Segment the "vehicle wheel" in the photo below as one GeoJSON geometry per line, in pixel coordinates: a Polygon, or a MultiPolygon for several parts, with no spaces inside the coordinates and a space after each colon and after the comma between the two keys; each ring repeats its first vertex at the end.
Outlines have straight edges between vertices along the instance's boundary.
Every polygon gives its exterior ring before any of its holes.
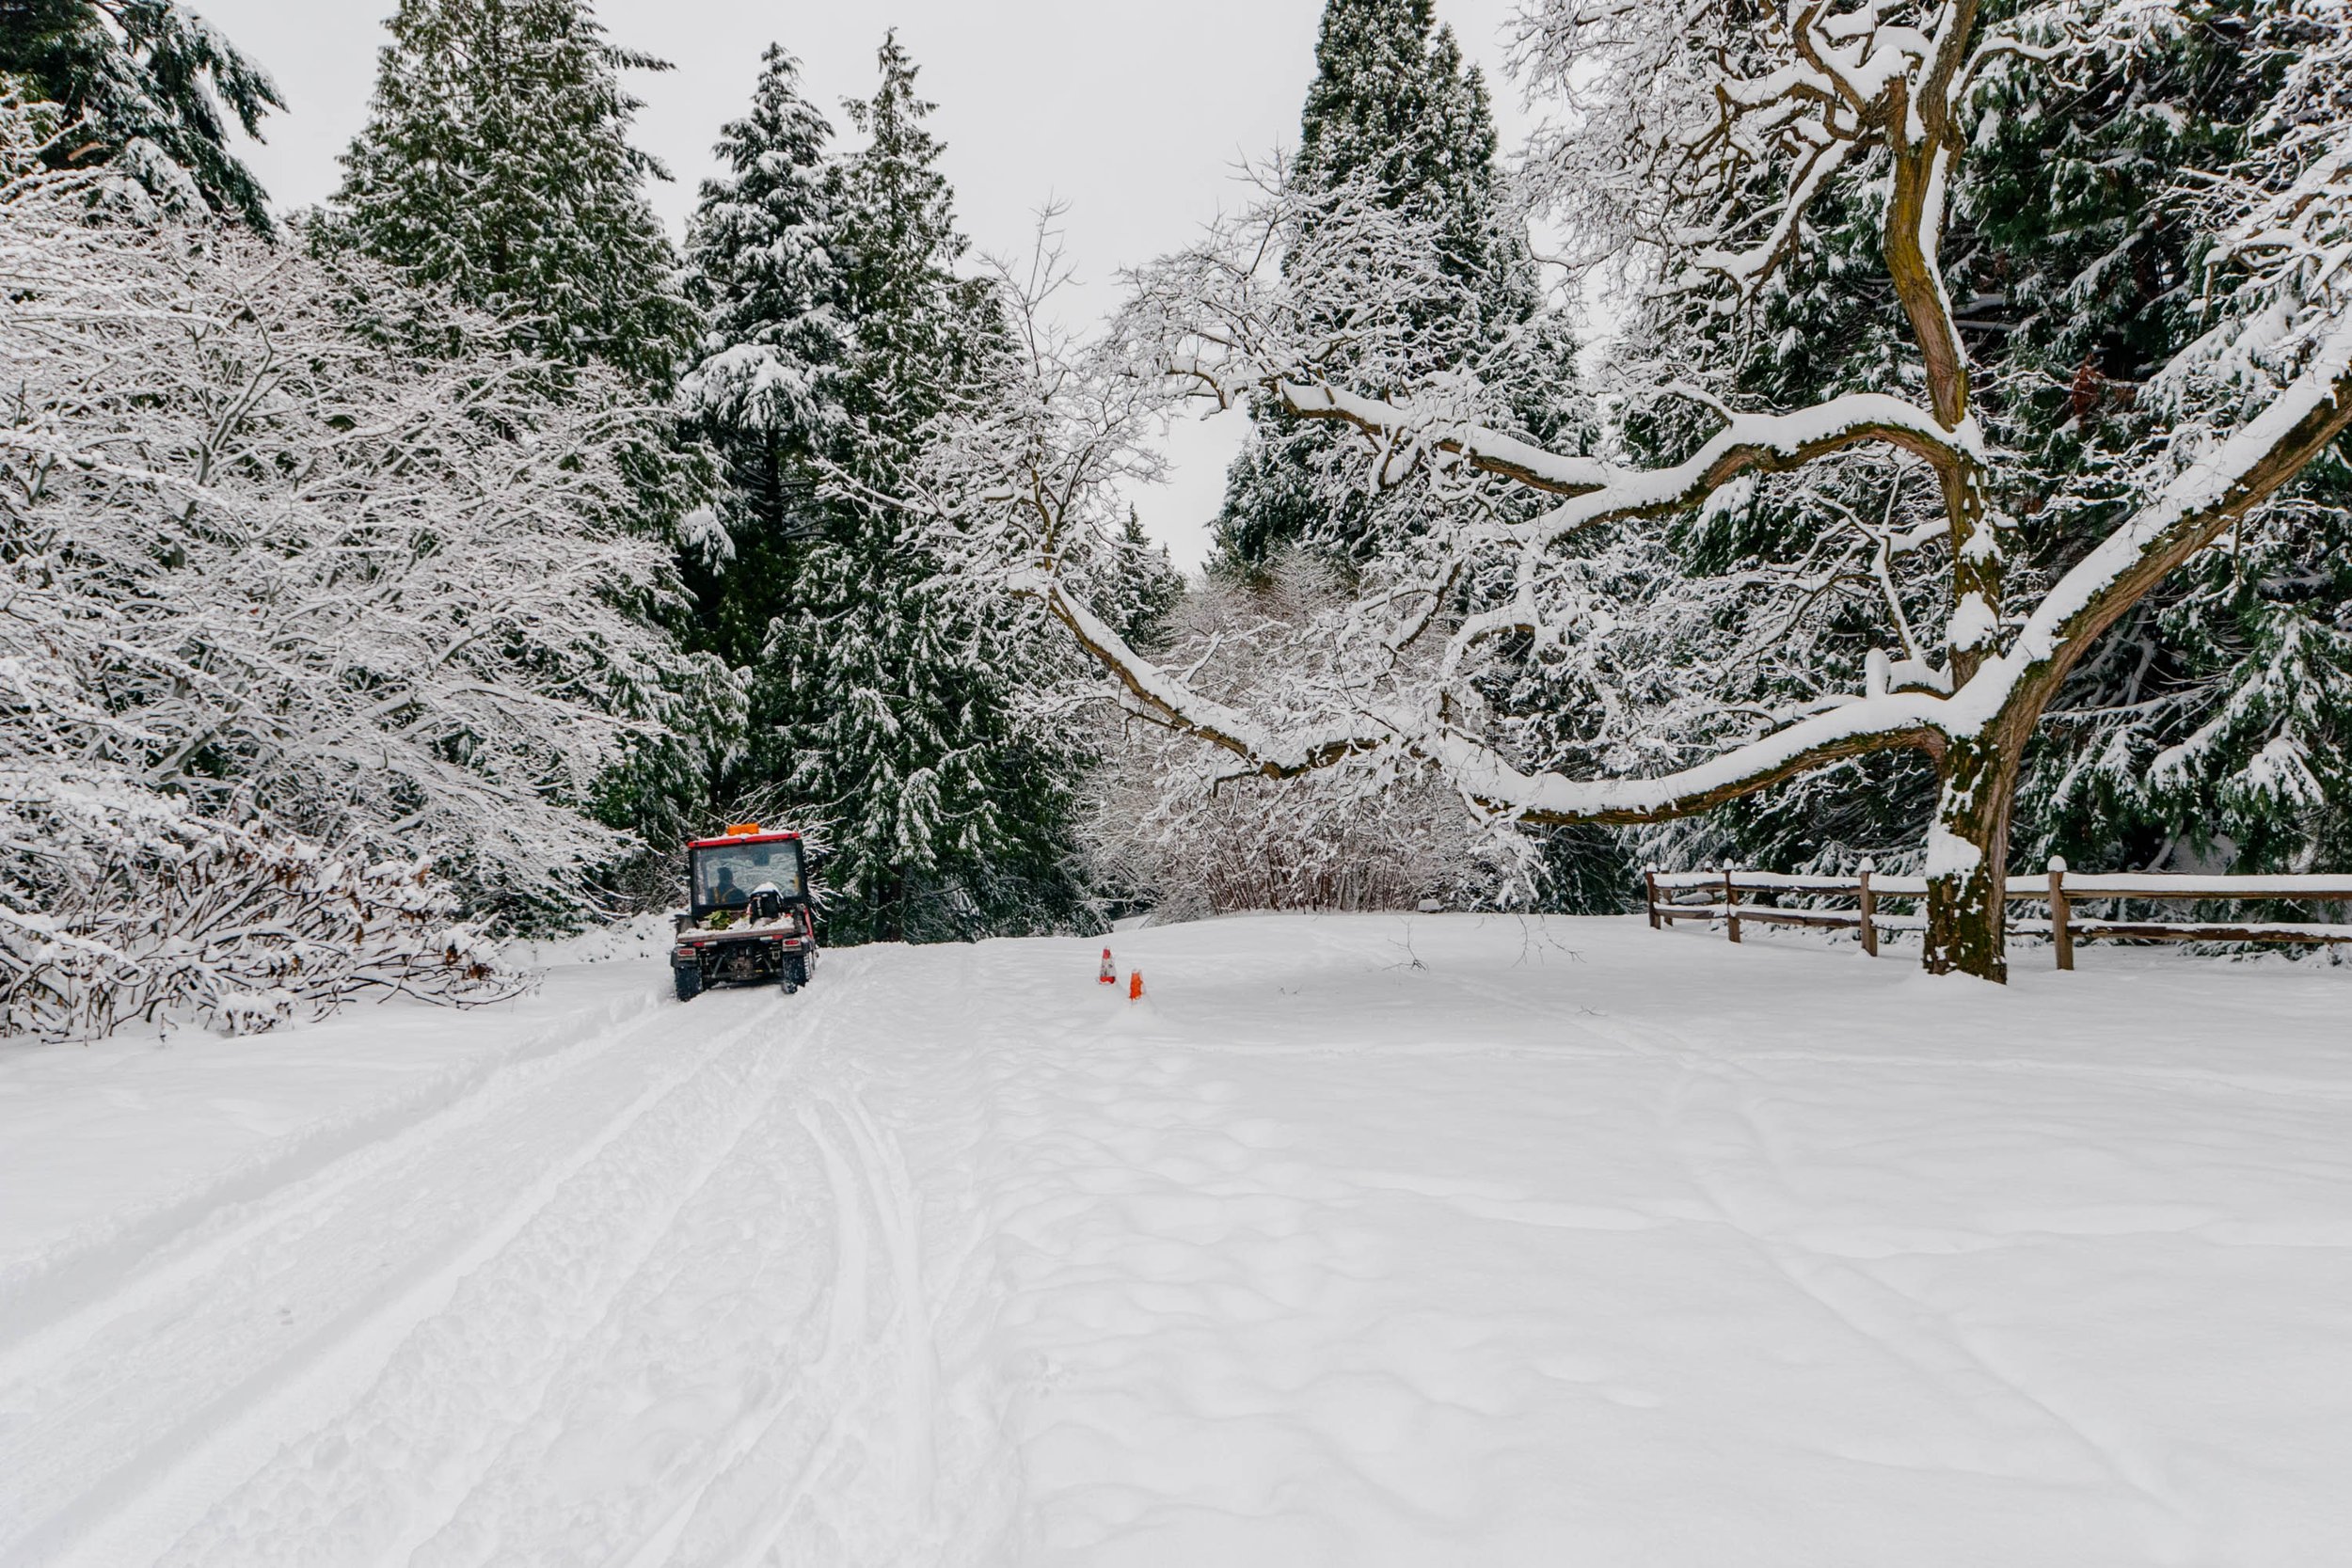
{"type": "Polygon", "coordinates": [[[787,995],[796,994],[801,988],[799,984],[791,981],[786,981],[782,987],[783,992],[787,995]]]}
{"type": "Polygon", "coordinates": [[[699,966],[691,965],[674,966],[674,978],[677,999],[682,1003],[693,1000],[704,988],[703,974],[699,966]]]}

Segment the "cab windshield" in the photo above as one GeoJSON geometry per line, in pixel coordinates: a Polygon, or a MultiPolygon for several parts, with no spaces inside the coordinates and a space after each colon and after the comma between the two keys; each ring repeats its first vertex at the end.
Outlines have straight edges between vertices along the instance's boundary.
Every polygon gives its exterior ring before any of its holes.
{"type": "Polygon", "coordinates": [[[694,906],[701,909],[740,908],[762,887],[771,883],[787,900],[803,896],[801,847],[797,840],[701,848],[692,851],[692,886],[694,906]]]}

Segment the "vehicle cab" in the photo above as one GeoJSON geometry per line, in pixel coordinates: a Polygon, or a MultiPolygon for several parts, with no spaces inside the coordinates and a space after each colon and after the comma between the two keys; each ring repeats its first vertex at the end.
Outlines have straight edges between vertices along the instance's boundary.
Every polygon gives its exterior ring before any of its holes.
{"type": "Polygon", "coordinates": [[[689,843],[689,907],[676,920],[672,960],[679,999],[688,1000],[711,984],[776,981],[795,992],[812,974],[818,948],[813,906],[807,884],[805,845],[798,832],[763,832],[758,824],[736,824],[720,836],[689,843]]]}

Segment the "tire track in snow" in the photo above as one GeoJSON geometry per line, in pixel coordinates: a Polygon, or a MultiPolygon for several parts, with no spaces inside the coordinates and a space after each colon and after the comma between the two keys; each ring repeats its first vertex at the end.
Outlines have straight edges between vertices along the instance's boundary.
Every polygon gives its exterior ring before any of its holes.
{"type": "Polygon", "coordinates": [[[828,1105],[850,1136],[861,1182],[877,1214],[889,1267],[894,1301],[885,1333],[895,1333],[898,1380],[897,1420],[901,1487],[918,1526],[928,1525],[930,1497],[939,1468],[932,1404],[940,1377],[931,1307],[924,1288],[920,1204],[901,1148],[880,1128],[863,1101],[851,1092],[830,1101],[828,1105]]]}
{"type": "Polygon", "coordinates": [[[164,1212],[104,1245],[67,1258],[23,1285],[6,1302],[13,1341],[0,1345],[0,1407],[15,1386],[72,1357],[107,1324],[126,1315],[169,1304],[239,1245],[284,1226],[303,1212],[326,1208],[350,1187],[419,1148],[482,1121],[524,1095],[543,1094],[556,1078],[570,1075],[661,1024],[650,992],[609,1006],[605,1024],[565,1045],[564,1036],[580,1028],[575,1017],[540,1030],[481,1072],[442,1082],[421,1105],[413,1102],[296,1148],[286,1156],[164,1212]],[[192,1206],[205,1212],[200,1220],[188,1217],[192,1206]]]}
{"type": "Polygon", "coordinates": [[[731,1481],[772,1491],[772,1476],[735,1474],[761,1433],[823,1398],[809,1383],[802,1351],[824,1291],[823,1268],[810,1257],[831,1250],[832,1229],[815,1211],[816,1151],[790,1109],[807,1095],[812,1046],[841,996],[835,987],[793,1004],[795,1049],[763,1101],[692,1188],[680,1196],[660,1232],[544,1382],[528,1417],[506,1423],[474,1468],[465,1492],[403,1560],[418,1568],[465,1568],[505,1560],[515,1540],[530,1540],[546,1561],[654,1565],[673,1561],[708,1502],[722,1515],[734,1507],[731,1481]]]}
{"type": "Polygon", "coordinates": [[[766,1007],[652,1072],[627,1046],[659,1038],[666,1013],[607,1037],[554,1072],[527,1073],[392,1140],[397,1149],[372,1148],[281,1198],[182,1267],[167,1261],[167,1289],[131,1282],[130,1296],[166,1304],[115,1314],[78,1348],[82,1385],[61,1407],[38,1411],[0,1452],[19,1493],[56,1503],[9,1547],[23,1562],[150,1563],[224,1495],[261,1471],[300,1433],[316,1430],[361,1396],[419,1324],[445,1307],[468,1276],[508,1247],[562,1190],[665,1099],[770,1024],[766,1007]],[[287,1345],[285,1320],[321,1324],[287,1345]],[[287,1301],[276,1324],[255,1307],[268,1300],[287,1301]],[[485,1196],[500,1201],[487,1215],[475,1209],[485,1196]]]}
{"type": "Polygon", "coordinates": [[[866,1089],[874,1012],[898,1005],[858,964],[836,975],[803,1016],[809,1024],[787,1085],[691,1194],[543,1386],[528,1418],[504,1421],[469,1471],[462,1497],[380,1559],[421,1568],[476,1568],[511,1560],[518,1541],[539,1560],[625,1568],[714,1568],[815,1560],[913,1565],[969,1556],[955,1525],[941,1525],[939,1433],[963,1408],[943,1395],[932,1341],[939,1312],[930,1286],[959,1279],[952,1248],[943,1267],[928,1245],[924,1195],[908,1164],[895,1101],[884,1117],[866,1089]],[[856,1053],[821,1048],[855,1037],[856,1053]]]}
{"type": "Polygon", "coordinates": [[[903,1562],[913,1536],[925,1534],[935,1466],[929,1407],[934,1378],[912,1375],[918,1352],[929,1372],[930,1344],[912,1345],[909,1333],[923,1324],[919,1263],[909,1269],[909,1250],[919,1245],[919,1215],[913,1211],[901,1160],[893,1170],[884,1143],[862,1106],[845,1112],[841,1096],[821,1089],[798,1108],[797,1121],[821,1159],[834,1216],[834,1265],[823,1312],[823,1346],[792,1387],[792,1402],[821,1415],[822,1427],[798,1456],[780,1404],[739,1425],[725,1462],[690,1502],[689,1513],[628,1560],[630,1568],[681,1561],[740,1568],[793,1560],[779,1550],[789,1532],[864,1535],[857,1560],[903,1562]],[[765,1473],[785,1481],[747,1519],[722,1522],[690,1544],[691,1512],[721,1480],[765,1473]],[[877,1427],[893,1432],[886,1492],[875,1465],[853,1463],[877,1427]],[[879,1260],[885,1269],[887,1307],[876,1324],[872,1271],[879,1260]]]}
{"type": "MultiPolygon", "coordinates": [[[[972,1247],[933,1265],[924,1192],[910,1166],[899,1130],[876,1113],[871,1103],[872,1037],[864,1038],[854,1058],[826,1052],[822,1035],[789,1124],[812,1168],[795,1198],[798,1218],[831,1242],[823,1279],[808,1278],[794,1312],[806,1350],[783,1361],[767,1398],[753,1400],[714,1437],[673,1501],[643,1530],[609,1546],[596,1560],[611,1568],[748,1568],[818,1560],[914,1565],[973,1557],[979,1544],[954,1523],[942,1524],[942,1418],[964,1414],[941,1376],[937,1338],[946,1297],[961,1282],[972,1247]]],[[[838,1000],[841,1012],[876,1033],[877,1013],[895,1022],[908,987],[862,969],[838,1000]]],[[[900,954],[898,962],[940,963],[943,956],[900,954]]]]}
{"type": "MultiPolygon", "coordinates": [[[[688,1468],[684,1484],[656,1511],[651,1526],[605,1543],[596,1559],[611,1568],[661,1568],[675,1562],[753,1565],[771,1560],[774,1549],[810,1504],[820,1515],[855,1514],[855,1497],[820,1500],[818,1487],[850,1459],[874,1418],[861,1367],[869,1340],[871,1232],[854,1169],[805,1099],[788,1121],[826,1176],[832,1264],[828,1277],[803,1323],[822,1328],[817,1354],[803,1361],[782,1353],[767,1396],[739,1413],[707,1446],[707,1457],[688,1468]]],[[[827,1206],[812,1202],[803,1219],[820,1217],[827,1206]]]]}
{"type": "MultiPolygon", "coordinates": [[[[560,1319],[532,1349],[537,1363],[530,1379],[516,1376],[511,1345],[483,1328],[499,1318],[488,1282],[479,1275],[467,1285],[475,1301],[454,1300],[446,1313],[449,1352],[411,1371],[411,1388],[509,1392],[504,1410],[483,1409],[469,1461],[457,1474],[439,1477],[431,1512],[409,1522],[380,1561],[409,1563],[455,1519],[503,1459],[513,1438],[543,1413],[549,1387],[613,1318],[625,1293],[638,1281],[686,1210],[707,1192],[792,1081],[789,1071],[804,1050],[808,1020],[791,1019],[792,1040],[755,1043],[746,1082],[714,1085],[718,1107],[688,1107],[689,1112],[719,1110],[719,1117],[681,1116],[663,1126],[648,1116],[636,1141],[648,1147],[604,1185],[640,1183],[668,1168],[684,1171],[684,1180],[662,1183],[631,1229],[613,1235],[623,1208],[594,1190],[576,1194],[584,1223],[548,1248],[558,1256],[516,1268],[518,1248],[509,1248],[497,1261],[516,1276],[506,1283],[509,1296],[553,1300],[560,1319]],[[546,1290],[550,1275],[560,1287],[567,1268],[578,1290],[546,1290]]],[[[672,1094],[673,1101],[717,1076],[712,1069],[672,1094]]],[[[342,1427],[360,1426],[367,1418],[356,1411],[339,1418],[342,1427]]],[[[599,1357],[591,1357],[600,1377],[613,1370],[599,1357]]],[[[586,1172],[572,1184],[588,1187],[586,1172]]]]}

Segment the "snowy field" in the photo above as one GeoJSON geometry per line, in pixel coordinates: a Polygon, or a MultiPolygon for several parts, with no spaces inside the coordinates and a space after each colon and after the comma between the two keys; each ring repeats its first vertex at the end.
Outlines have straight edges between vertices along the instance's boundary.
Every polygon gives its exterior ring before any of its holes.
{"type": "Polygon", "coordinates": [[[654,959],[558,967],[540,994],[490,1014],[373,1008],[282,1038],[0,1049],[0,1562],[148,1565],[770,1564],[1547,1565],[2304,1564],[2344,1560],[2352,1511],[2352,973],[2088,948],[2072,976],[2027,949],[2007,992],[1794,940],[1652,933],[1637,921],[1260,917],[1122,936],[1152,993],[1136,1007],[1092,983],[1097,943],[1043,942],[834,953],[808,993],[723,992],[680,1008],[654,959]]]}

